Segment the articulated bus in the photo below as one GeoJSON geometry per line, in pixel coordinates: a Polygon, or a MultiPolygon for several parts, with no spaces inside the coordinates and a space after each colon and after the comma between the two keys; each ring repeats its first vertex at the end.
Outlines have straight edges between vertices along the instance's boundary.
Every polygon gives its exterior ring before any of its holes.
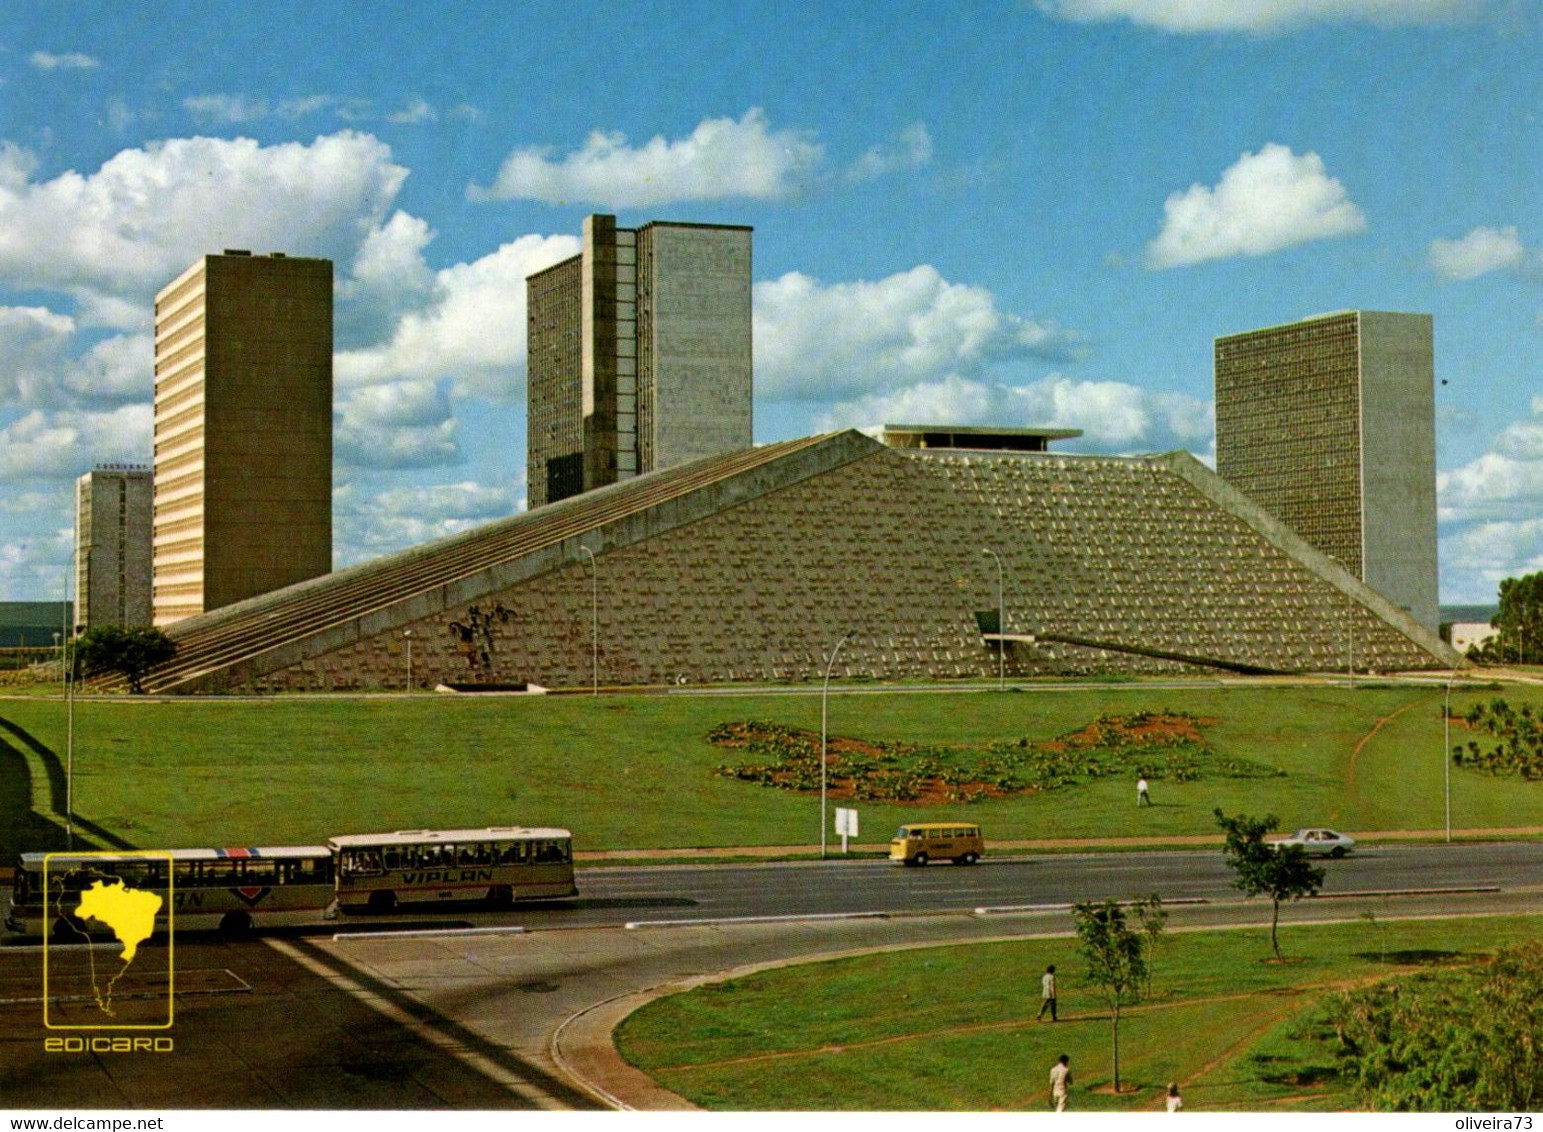
{"type": "Polygon", "coordinates": [[[339,836],[322,846],[127,851],[122,858],[109,854],[23,853],[18,861],[5,926],[9,931],[34,936],[50,931],[65,939],[93,930],[75,914],[82,892],[97,881],[121,881],[126,887],[152,891],[164,899],[157,923],[163,926],[169,909],[178,929],[217,929],[234,933],[259,928],[319,923],[343,911],[388,911],[400,904],[479,901],[505,907],[517,900],[575,896],[571,833],[565,829],[507,827],[339,836]]]}
{"type": "Polygon", "coordinates": [[[479,900],[505,907],[516,900],[575,896],[571,834],[564,829],[508,827],[441,831],[403,831],[391,834],[338,836],[328,842],[337,862],[337,897],[339,910],[387,911],[404,903],[479,900]]]}

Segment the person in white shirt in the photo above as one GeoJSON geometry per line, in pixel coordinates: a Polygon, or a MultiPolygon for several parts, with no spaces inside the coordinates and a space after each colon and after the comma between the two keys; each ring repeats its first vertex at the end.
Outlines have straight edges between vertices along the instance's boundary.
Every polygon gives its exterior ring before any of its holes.
{"type": "Polygon", "coordinates": [[[1168,1089],[1168,1093],[1166,1099],[1166,1111],[1171,1113],[1183,1110],[1183,1102],[1177,1083],[1171,1083],[1168,1089]]]}
{"type": "Polygon", "coordinates": [[[1151,806],[1148,783],[1144,776],[1138,777],[1137,790],[1137,803],[1138,807],[1143,805],[1151,806]]]}
{"type": "Polygon", "coordinates": [[[1042,977],[1042,1005],[1036,1020],[1042,1020],[1047,1009],[1053,1022],[1057,1021],[1057,999],[1055,965],[1049,965],[1042,977]]]}
{"type": "Polygon", "coordinates": [[[1051,1104],[1057,1112],[1065,1111],[1068,1097],[1068,1090],[1073,1078],[1069,1066],[1069,1056],[1063,1053],[1049,1071],[1050,1096],[1051,1104]]]}

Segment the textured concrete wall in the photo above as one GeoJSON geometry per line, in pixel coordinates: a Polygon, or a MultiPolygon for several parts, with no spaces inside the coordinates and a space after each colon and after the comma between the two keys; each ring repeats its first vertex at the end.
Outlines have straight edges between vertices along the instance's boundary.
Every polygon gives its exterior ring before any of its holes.
{"type": "Polygon", "coordinates": [[[527,499],[532,509],[583,491],[582,325],[583,321],[581,256],[577,256],[527,278],[527,499]]]}
{"type": "Polygon", "coordinates": [[[1355,312],[1344,312],[1216,339],[1215,347],[1215,396],[1217,473],[1358,577],[1363,573],[1361,401],[1359,382],[1358,318],[1355,312]]]}
{"type": "Polygon", "coordinates": [[[143,627],[151,625],[152,477],[149,471],[109,469],[96,469],[77,480],[76,563],[79,625],[87,628],[105,625],[143,627]]]}
{"type": "Polygon", "coordinates": [[[847,676],[991,676],[997,671],[994,645],[983,638],[975,614],[997,609],[997,571],[985,547],[1002,557],[1008,631],[1042,637],[1008,646],[1007,669],[1015,674],[1197,672],[1201,666],[1149,655],[1153,652],[1280,671],[1343,669],[1350,649],[1358,670],[1432,667],[1449,662],[1448,650],[1324,557],[1301,558],[1302,542],[1261,513],[1228,509],[1236,494],[1197,463],[1065,456],[932,455],[884,449],[723,506],[617,546],[586,536],[542,554],[545,567],[512,584],[373,631],[249,682],[265,689],[400,687],[406,681],[405,630],[412,630],[414,683],[471,681],[532,682],[552,687],[588,685],[593,643],[598,640],[602,683],[623,684],[815,680],[834,641],[853,629],[836,671],[847,676]],[[597,550],[595,580],[577,546],[581,541],[597,550]],[[598,585],[598,636],[591,636],[591,584],[598,585]]]}
{"type": "Polygon", "coordinates": [[[1431,315],[1361,312],[1361,343],[1365,580],[1433,632],[1439,624],[1438,597],[1433,320],[1431,315]]]}
{"type": "Polygon", "coordinates": [[[647,400],[647,471],[751,446],[752,440],[752,347],[751,308],[752,232],[747,228],[655,223],[639,231],[641,284],[648,331],[641,344],[641,380],[647,400]]]}

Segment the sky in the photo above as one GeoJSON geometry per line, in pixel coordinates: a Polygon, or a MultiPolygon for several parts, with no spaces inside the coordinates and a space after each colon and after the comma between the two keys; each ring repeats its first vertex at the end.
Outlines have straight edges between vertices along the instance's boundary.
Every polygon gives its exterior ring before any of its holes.
{"type": "Polygon", "coordinates": [[[1543,7],[1534,0],[977,0],[973,2],[667,3],[118,3],[19,0],[0,9],[0,600],[59,600],[71,561],[73,479],[101,462],[150,462],[154,294],[201,255],[229,248],[329,257],[336,266],[334,560],[338,568],[509,515],[525,506],[525,276],[575,253],[584,215],[752,225],[756,442],[893,422],[1082,428],[1063,451],[1129,454],[1184,449],[1214,463],[1213,338],[1347,307],[1434,315],[1441,601],[1492,603],[1500,578],[1543,568],[1543,7]]]}

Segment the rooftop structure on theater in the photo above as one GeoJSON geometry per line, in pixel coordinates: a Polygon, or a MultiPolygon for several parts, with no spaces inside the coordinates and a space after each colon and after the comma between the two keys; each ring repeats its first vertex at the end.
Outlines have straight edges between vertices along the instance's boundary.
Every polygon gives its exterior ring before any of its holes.
{"type": "Polygon", "coordinates": [[[887,424],[882,428],[882,443],[894,448],[1021,452],[1046,452],[1052,441],[1077,438],[1084,434],[1081,429],[1053,428],[1015,428],[976,426],[887,424]]]}

